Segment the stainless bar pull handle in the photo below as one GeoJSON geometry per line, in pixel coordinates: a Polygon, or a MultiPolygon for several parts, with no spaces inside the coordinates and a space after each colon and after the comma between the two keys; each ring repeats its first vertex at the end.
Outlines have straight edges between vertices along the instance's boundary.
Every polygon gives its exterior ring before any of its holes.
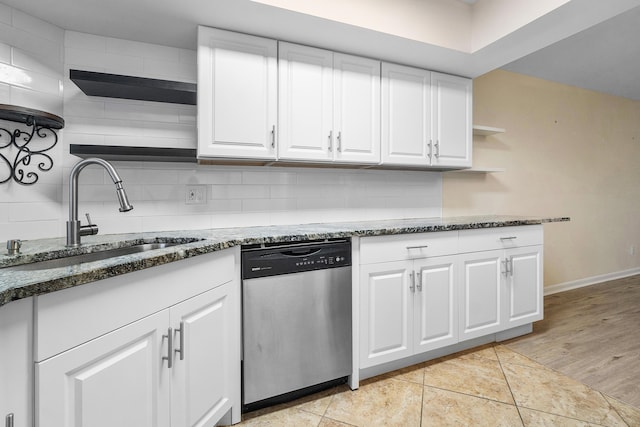
{"type": "Polygon", "coordinates": [[[421,274],[420,272],[416,272],[416,283],[418,292],[422,292],[422,285],[421,278],[421,274]]]}
{"type": "Polygon", "coordinates": [[[408,250],[417,249],[427,248],[430,246],[428,245],[419,245],[415,246],[406,246],[407,251],[408,250]]]}
{"type": "Polygon", "coordinates": [[[274,148],[275,148],[275,125],[272,126],[271,135],[271,147],[274,148]]]}
{"type": "Polygon", "coordinates": [[[432,157],[432,147],[433,143],[431,139],[430,138],[428,145],[428,157],[430,161],[432,157]]]}
{"type": "Polygon", "coordinates": [[[328,139],[329,143],[328,150],[330,152],[332,151],[333,141],[333,131],[330,131],[329,134],[328,139]]]}
{"type": "Polygon", "coordinates": [[[163,356],[161,360],[167,360],[168,368],[171,369],[173,365],[173,328],[169,327],[167,335],[163,335],[163,340],[165,337],[167,338],[168,346],[167,356],[163,356]]]}
{"type": "Polygon", "coordinates": [[[439,158],[440,154],[440,149],[439,140],[437,140],[435,144],[435,157],[438,158],[439,158]]]}
{"type": "Polygon", "coordinates": [[[500,237],[500,240],[512,240],[517,239],[517,236],[508,236],[504,237],[500,237]]]}
{"type": "Polygon", "coordinates": [[[504,270],[501,269],[501,274],[505,275],[505,278],[508,274],[508,261],[505,259],[506,260],[500,261],[500,264],[504,266],[504,270]]]}
{"type": "Polygon", "coordinates": [[[14,427],[14,415],[15,414],[11,413],[6,416],[5,426],[8,427],[14,427]]]}
{"type": "Polygon", "coordinates": [[[175,333],[179,333],[180,335],[179,344],[179,348],[174,349],[174,353],[181,355],[180,356],[180,360],[184,360],[184,321],[182,321],[179,328],[175,330],[175,333]]]}
{"type": "Polygon", "coordinates": [[[412,270],[409,274],[410,278],[410,289],[412,293],[415,293],[415,280],[414,273],[412,270]]]}
{"type": "Polygon", "coordinates": [[[342,151],[342,141],[341,132],[338,132],[337,139],[337,151],[340,152],[342,151]]]}

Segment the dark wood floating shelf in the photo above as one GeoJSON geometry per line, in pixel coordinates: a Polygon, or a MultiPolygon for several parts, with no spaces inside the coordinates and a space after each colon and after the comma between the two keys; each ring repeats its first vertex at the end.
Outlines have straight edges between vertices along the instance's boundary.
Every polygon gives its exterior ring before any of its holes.
{"type": "Polygon", "coordinates": [[[39,127],[43,127],[53,129],[62,129],[65,123],[63,119],[56,115],[42,111],[13,105],[0,104],[0,119],[32,125],[34,123],[39,127]]]}
{"type": "Polygon", "coordinates": [[[87,71],[70,69],[70,78],[86,95],[126,99],[172,103],[191,105],[196,105],[197,99],[197,85],[192,83],[155,79],[87,71]]]}
{"type": "Polygon", "coordinates": [[[93,145],[70,144],[70,154],[78,156],[82,158],[95,157],[99,157],[106,160],[123,161],[142,161],[165,162],[174,162],[197,163],[197,149],[173,148],[133,147],[93,145]]]}

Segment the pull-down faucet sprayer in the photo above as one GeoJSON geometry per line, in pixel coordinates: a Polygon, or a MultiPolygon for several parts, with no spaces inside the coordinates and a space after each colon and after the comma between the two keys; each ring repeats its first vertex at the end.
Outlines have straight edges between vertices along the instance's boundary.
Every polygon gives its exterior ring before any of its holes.
{"type": "Polygon", "coordinates": [[[88,158],[77,163],[71,171],[69,181],[69,221],[67,221],[67,247],[76,247],[81,245],[81,236],[88,235],[94,235],[98,233],[98,225],[92,224],[88,214],[89,225],[81,226],[78,216],[78,182],[79,174],[88,164],[98,164],[105,168],[116,186],[116,193],[120,205],[119,212],[126,212],[134,209],[130,203],[123,187],[121,178],[113,166],[108,162],[99,158],[88,158]]]}

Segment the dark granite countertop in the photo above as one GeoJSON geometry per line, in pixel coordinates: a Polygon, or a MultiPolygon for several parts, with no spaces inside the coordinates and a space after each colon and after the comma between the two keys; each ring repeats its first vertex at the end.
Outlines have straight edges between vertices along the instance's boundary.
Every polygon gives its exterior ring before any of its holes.
{"type": "Polygon", "coordinates": [[[467,216],[463,217],[427,218],[269,226],[124,234],[83,237],[83,245],[78,248],[65,248],[65,238],[30,240],[24,241],[19,255],[0,255],[0,306],[15,300],[56,291],[87,283],[240,245],[361,236],[372,236],[514,226],[569,221],[567,217],[551,218],[508,216],[467,216]],[[14,268],[4,268],[74,255],[152,242],[165,242],[178,243],[175,246],[64,267],[20,271],[14,268]]]}

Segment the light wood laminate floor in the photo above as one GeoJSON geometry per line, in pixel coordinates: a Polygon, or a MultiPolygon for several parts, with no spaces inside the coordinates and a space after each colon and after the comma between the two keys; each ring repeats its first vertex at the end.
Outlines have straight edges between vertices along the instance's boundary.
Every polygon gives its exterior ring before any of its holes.
{"type": "Polygon", "coordinates": [[[522,354],[545,366],[560,372],[595,389],[640,409],[640,275],[638,275],[551,295],[545,298],[545,320],[534,323],[534,332],[506,343],[509,348],[522,354]]]}

